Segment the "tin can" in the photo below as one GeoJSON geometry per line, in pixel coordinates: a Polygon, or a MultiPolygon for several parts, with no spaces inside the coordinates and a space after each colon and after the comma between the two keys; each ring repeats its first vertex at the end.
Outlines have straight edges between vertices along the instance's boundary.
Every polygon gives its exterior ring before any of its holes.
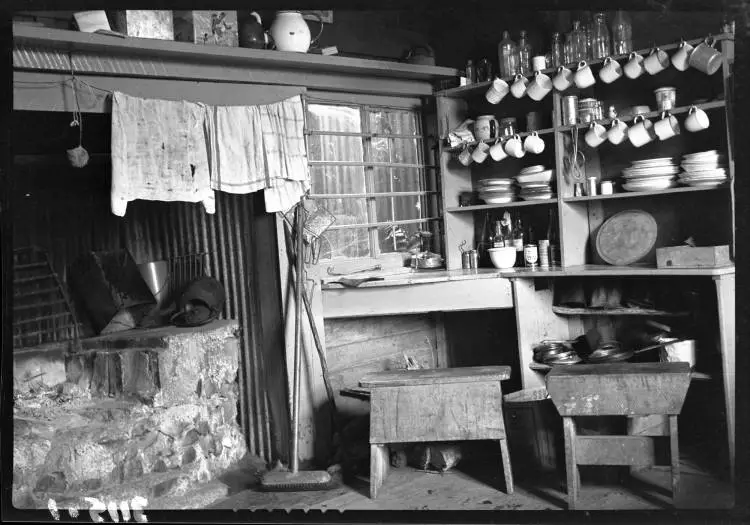
{"type": "Polygon", "coordinates": [[[562,102],[562,121],[563,125],[574,125],[577,123],[578,101],[578,96],[564,96],[562,102]]]}
{"type": "Polygon", "coordinates": [[[471,269],[475,269],[478,268],[479,262],[479,257],[477,249],[473,249],[469,251],[470,267],[471,269]]]}
{"type": "Polygon", "coordinates": [[[613,194],[613,183],[610,181],[602,181],[600,185],[601,196],[602,195],[609,195],[613,194]]]}
{"type": "Polygon", "coordinates": [[[540,239],[538,243],[538,254],[539,264],[540,268],[549,268],[550,264],[550,245],[549,240],[545,239],[540,239]]]}
{"type": "Polygon", "coordinates": [[[596,196],[597,194],[597,178],[595,177],[589,177],[587,183],[586,190],[587,188],[587,196],[596,196]]]}
{"type": "Polygon", "coordinates": [[[470,251],[466,251],[462,252],[462,268],[465,269],[470,269],[471,267],[471,260],[470,251]]]}
{"type": "Polygon", "coordinates": [[[539,264],[539,256],[538,245],[530,243],[525,245],[524,250],[524,256],[525,266],[528,268],[537,268],[539,264]]]}

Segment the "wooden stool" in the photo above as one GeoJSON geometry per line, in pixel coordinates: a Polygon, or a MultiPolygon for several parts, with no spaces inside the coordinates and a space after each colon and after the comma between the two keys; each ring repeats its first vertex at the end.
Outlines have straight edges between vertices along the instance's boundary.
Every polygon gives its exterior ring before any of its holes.
{"type": "Polygon", "coordinates": [[[360,386],[371,389],[370,434],[371,453],[370,472],[370,498],[375,499],[389,469],[387,443],[430,442],[468,440],[498,440],[501,448],[502,463],[507,494],[513,494],[513,483],[503,415],[501,381],[510,378],[510,368],[506,366],[487,366],[440,369],[387,371],[369,374],[360,380],[360,386]]]}
{"type": "Polygon", "coordinates": [[[554,367],[547,377],[547,389],[558,411],[563,418],[566,462],[568,504],[570,509],[575,509],[580,485],[578,465],[623,465],[643,467],[654,465],[654,437],[666,435],[670,437],[670,448],[673,502],[678,492],[679,476],[678,419],[690,382],[690,368],[688,363],[615,363],[610,364],[563,366],[554,367]],[[635,417],[668,416],[669,424],[666,432],[656,431],[648,435],[606,436],[577,436],[573,416],[610,416],[614,415],[635,417]]]}

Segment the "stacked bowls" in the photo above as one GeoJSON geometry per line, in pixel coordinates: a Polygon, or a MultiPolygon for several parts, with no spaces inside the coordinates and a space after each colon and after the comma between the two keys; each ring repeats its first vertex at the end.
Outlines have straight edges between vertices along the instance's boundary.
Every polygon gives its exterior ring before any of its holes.
{"type": "Polygon", "coordinates": [[[478,195],[481,200],[488,204],[503,204],[512,202],[516,200],[514,192],[512,179],[499,179],[484,179],[479,181],[479,186],[478,195]]]}
{"type": "Polygon", "coordinates": [[[554,195],[551,184],[554,174],[554,170],[548,170],[542,165],[536,165],[523,168],[515,178],[520,188],[519,196],[524,200],[544,200],[551,199],[554,195]]]}
{"type": "Polygon", "coordinates": [[[703,187],[710,188],[718,186],[724,183],[728,177],[724,163],[724,156],[715,150],[711,150],[702,152],[684,155],[680,166],[683,171],[679,175],[679,183],[694,187],[703,187]]]}

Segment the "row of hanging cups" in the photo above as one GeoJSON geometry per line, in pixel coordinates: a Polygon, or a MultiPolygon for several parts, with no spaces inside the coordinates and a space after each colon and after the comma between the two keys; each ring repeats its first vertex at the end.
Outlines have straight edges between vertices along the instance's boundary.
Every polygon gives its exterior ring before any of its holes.
{"type": "Polygon", "coordinates": [[[537,132],[532,132],[523,139],[517,134],[509,137],[504,141],[499,138],[491,145],[485,142],[479,142],[472,153],[467,145],[459,154],[458,159],[463,166],[468,166],[474,162],[479,163],[483,163],[489,155],[494,161],[500,161],[509,157],[520,158],[524,157],[526,153],[539,154],[543,152],[545,148],[544,140],[540,137],[537,132]]]}
{"type": "MultiPolygon", "coordinates": [[[[670,57],[667,52],[657,47],[653,48],[648,56],[644,57],[636,52],[630,52],[627,62],[622,65],[612,57],[605,58],[598,75],[601,81],[608,84],[624,76],[634,80],[646,72],[654,76],[664,70],[671,64],[680,72],[692,67],[712,76],[720,67],[722,62],[722,53],[714,48],[715,40],[708,36],[702,43],[694,47],[682,39],[676,53],[670,57]]],[[[591,87],[597,82],[590,65],[585,61],[579,61],[575,72],[564,66],[558,66],[556,75],[553,79],[540,71],[536,71],[531,81],[519,73],[510,84],[496,77],[484,97],[492,104],[498,104],[509,92],[517,99],[527,95],[535,101],[540,101],[554,88],[561,92],[574,85],[580,89],[591,87]]]]}
{"type": "MultiPolygon", "coordinates": [[[[586,143],[594,149],[607,140],[614,145],[618,145],[628,138],[633,146],[638,148],[658,138],[663,141],[680,134],[680,128],[677,118],[668,111],[663,111],[660,115],[660,119],[654,123],[642,115],[637,115],[633,121],[633,125],[629,127],[622,121],[616,118],[612,120],[609,129],[597,122],[592,122],[584,137],[586,143]]],[[[685,128],[691,132],[701,131],[709,127],[710,123],[707,114],[701,109],[691,105],[684,123],[685,128]]]]}

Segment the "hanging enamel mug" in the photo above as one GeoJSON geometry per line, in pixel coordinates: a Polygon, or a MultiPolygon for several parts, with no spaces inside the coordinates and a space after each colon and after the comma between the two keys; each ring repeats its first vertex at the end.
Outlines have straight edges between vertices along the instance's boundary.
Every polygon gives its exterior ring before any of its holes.
{"type": "Polygon", "coordinates": [[[510,92],[510,87],[507,82],[506,82],[500,78],[496,77],[485,94],[486,100],[491,104],[497,104],[510,92]]]}
{"type": "Polygon", "coordinates": [[[528,135],[524,141],[524,151],[534,154],[539,154],[543,152],[545,148],[545,143],[541,138],[536,131],[535,131],[528,135]]]}
{"type": "Polygon", "coordinates": [[[573,83],[574,74],[571,70],[563,66],[559,66],[557,69],[557,73],[552,82],[555,89],[562,92],[569,88],[573,83]]]}
{"type": "Polygon", "coordinates": [[[686,129],[691,132],[697,132],[708,128],[710,124],[709,118],[705,111],[695,106],[691,106],[688,111],[688,115],[684,123],[686,129]]]}
{"type": "Polygon", "coordinates": [[[658,47],[653,49],[649,55],[644,60],[643,65],[645,70],[651,75],[655,75],[667,68],[670,63],[669,55],[658,47]]]}
{"type": "Polygon", "coordinates": [[[609,84],[620,78],[622,76],[623,72],[619,62],[611,57],[605,57],[602,67],[599,73],[599,77],[604,83],[609,84]]]}
{"type": "Polygon", "coordinates": [[[485,161],[488,155],[489,150],[490,146],[484,142],[478,143],[471,156],[474,162],[481,163],[485,161]]]}
{"type": "Polygon", "coordinates": [[[722,56],[720,52],[714,48],[715,40],[709,36],[702,43],[695,47],[689,58],[689,65],[711,76],[720,69],[722,62],[722,56]]]}
{"type": "Polygon", "coordinates": [[[607,133],[607,140],[614,145],[618,145],[622,143],[625,139],[627,135],[628,128],[626,124],[617,118],[614,118],[611,123],[610,128],[607,133]]]}
{"type": "Polygon", "coordinates": [[[628,60],[623,67],[624,75],[631,79],[635,79],[641,76],[644,71],[644,64],[643,66],[644,59],[641,55],[635,52],[631,52],[629,55],[628,60]]]}
{"type": "Polygon", "coordinates": [[[531,99],[536,101],[540,101],[553,89],[552,80],[546,74],[536,71],[532,80],[527,87],[526,92],[531,99]]]}
{"type": "Polygon", "coordinates": [[[600,124],[596,122],[592,122],[588,130],[585,135],[585,141],[590,147],[595,148],[602,144],[607,138],[608,133],[605,127],[600,124]]]}
{"type": "Polygon", "coordinates": [[[505,149],[506,153],[511,156],[517,158],[521,158],[525,155],[525,151],[521,139],[519,135],[513,135],[505,144],[505,149]]]}
{"type": "Polygon", "coordinates": [[[677,118],[672,115],[667,111],[661,112],[661,117],[654,125],[654,131],[658,138],[663,141],[673,137],[680,133],[680,127],[677,118]]]}
{"type": "Polygon", "coordinates": [[[596,81],[592,71],[590,67],[586,61],[580,61],[576,72],[574,78],[575,83],[578,88],[583,89],[590,87],[594,85],[596,81]]]}
{"type": "Polygon", "coordinates": [[[514,81],[510,87],[510,91],[514,97],[519,99],[523,97],[526,93],[528,82],[527,78],[520,74],[515,74],[514,81]]]}
{"type": "Polygon", "coordinates": [[[634,125],[628,129],[628,137],[631,143],[634,147],[638,148],[652,141],[656,136],[653,130],[653,123],[652,123],[642,115],[638,115],[633,119],[634,125]]]}
{"type": "Polygon", "coordinates": [[[494,144],[489,148],[489,153],[493,160],[497,162],[502,160],[508,157],[508,153],[504,150],[504,146],[499,137],[494,144]]]}
{"type": "Polygon", "coordinates": [[[690,67],[689,60],[694,48],[693,46],[683,40],[681,40],[678,50],[672,55],[671,60],[673,67],[680,71],[686,71],[690,67]]]}
{"type": "Polygon", "coordinates": [[[463,150],[459,153],[458,158],[459,162],[464,166],[469,166],[473,161],[472,154],[466,145],[463,150]]]}

